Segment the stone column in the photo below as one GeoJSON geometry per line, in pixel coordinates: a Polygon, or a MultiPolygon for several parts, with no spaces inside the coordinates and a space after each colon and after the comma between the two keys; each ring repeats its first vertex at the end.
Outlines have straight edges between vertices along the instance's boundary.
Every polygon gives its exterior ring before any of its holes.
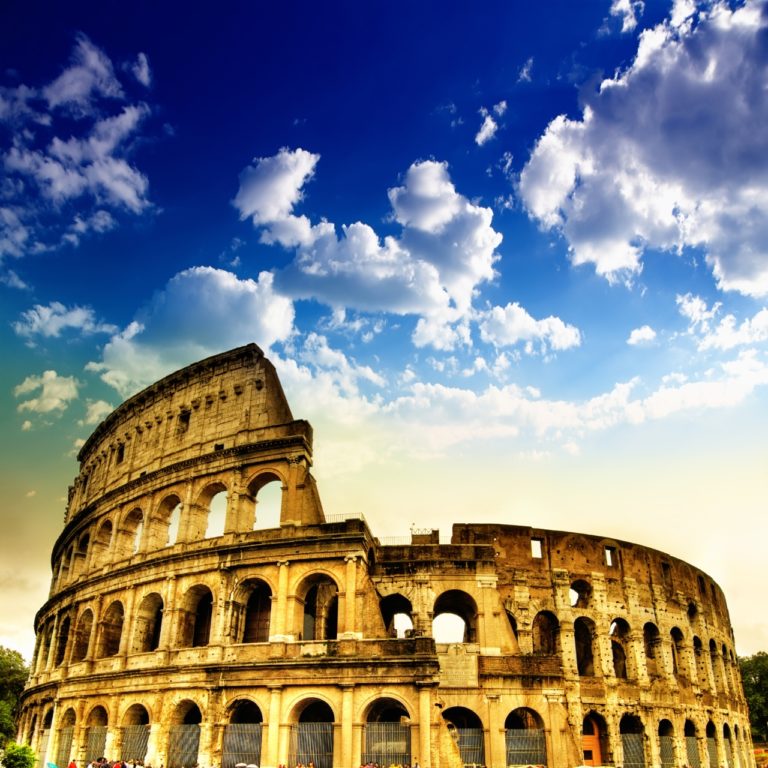
{"type": "Polygon", "coordinates": [[[279,642],[293,639],[294,635],[293,631],[293,627],[287,628],[288,610],[288,585],[290,560],[277,561],[278,573],[278,591],[276,600],[273,604],[274,608],[274,632],[270,636],[270,642],[279,642]],[[289,633],[286,629],[290,629],[289,633]]]}
{"type": "Polygon", "coordinates": [[[346,568],[345,575],[344,618],[344,624],[339,635],[339,639],[352,639],[361,637],[361,633],[356,631],[356,592],[357,556],[351,555],[345,557],[346,568]]]}
{"type": "Polygon", "coordinates": [[[419,755],[412,755],[412,762],[418,757],[421,768],[431,768],[431,722],[432,708],[431,704],[432,698],[431,694],[432,688],[427,685],[422,685],[419,689],[419,755]]]}
{"type": "MultiPolygon", "coordinates": [[[[359,755],[355,756],[353,752],[353,707],[354,683],[341,684],[342,692],[341,723],[341,765],[346,767],[358,764],[359,755]]],[[[333,762],[338,762],[337,758],[333,762]]]]}
{"type": "Polygon", "coordinates": [[[280,734],[281,712],[282,686],[278,685],[269,687],[270,692],[269,711],[269,720],[267,725],[266,744],[266,754],[262,759],[262,766],[271,766],[275,767],[287,760],[287,754],[280,753],[280,734]]]}
{"type": "Polygon", "coordinates": [[[486,759],[487,765],[506,765],[506,748],[504,722],[501,720],[499,694],[487,694],[486,699],[488,703],[488,733],[486,759]]]}

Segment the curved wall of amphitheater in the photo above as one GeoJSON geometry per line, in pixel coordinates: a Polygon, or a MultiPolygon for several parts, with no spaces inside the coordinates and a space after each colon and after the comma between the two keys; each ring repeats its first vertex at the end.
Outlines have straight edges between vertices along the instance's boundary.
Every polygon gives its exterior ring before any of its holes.
{"type": "Polygon", "coordinates": [[[685,562],[639,545],[594,536],[508,525],[454,524],[450,543],[439,543],[438,531],[414,531],[402,543],[376,539],[363,518],[325,516],[311,473],[312,431],[307,422],[294,420],[272,366],[253,344],[203,361],[165,378],[124,403],[100,425],[79,453],[80,471],[70,492],[64,528],[53,548],[51,596],[35,617],[36,648],[19,727],[19,739],[35,747],[42,764],[85,763],[102,755],[166,767],[313,764],[320,768],[346,768],[370,762],[440,768],[468,765],[507,766],[753,766],[748,718],[725,599],[713,579],[685,562]],[[259,504],[271,492],[279,504],[267,515],[259,504]]]}

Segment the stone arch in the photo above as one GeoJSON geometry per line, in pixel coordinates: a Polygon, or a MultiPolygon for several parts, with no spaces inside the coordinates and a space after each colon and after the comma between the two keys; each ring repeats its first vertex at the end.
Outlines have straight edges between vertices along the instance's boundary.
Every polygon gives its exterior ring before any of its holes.
{"type": "Polygon", "coordinates": [[[268,642],[270,633],[271,610],[273,594],[269,584],[262,579],[254,578],[243,581],[238,590],[241,597],[237,603],[240,619],[237,623],[238,625],[236,642],[243,643],[257,643],[268,642]]]}
{"type": "Polygon", "coordinates": [[[207,646],[209,642],[213,615],[213,594],[210,588],[203,584],[197,584],[188,589],[184,596],[180,610],[177,640],[178,647],[200,647],[207,646]]]}
{"type": "Polygon", "coordinates": [[[512,649],[513,653],[520,653],[519,642],[519,629],[516,617],[510,608],[505,608],[505,612],[512,635],[512,649]]]}
{"type": "Polygon", "coordinates": [[[85,719],[86,726],[85,733],[86,750],[85,759],[89,761],[93,761],[105,755],[106,740],[109,721],[107,710],[104,706],[97,704],[90,711],[85,719]]]}
{"type": "Polygon", "coordinates": [[[582,722],[582,754],[583,764],[587,766],[602,766],[605,762],[610,762],[611,757],[609,749],[608,732],[606,721],[601,715],[591,709],[585,716],[582,722]]]}
{"type": "Polygon", "coordinates": [[[109,519],[105,519],[99,525],[92,544],[92,563],[95,568],[108,562],[110,549],[112,543],[113,531],[113,522],[109,519]]]}
{"type": "Polygon", "coordinates": [[[706,667],[706,659],[704,655],[703,645],[702,640],[697,636],[693,636],[693,644],[694,658],[696,670],[696,680],[698,685],[702,688],[708,688],[708,681],[706,667]]]}
{"type": "Polygon", "coordinates": [[[706,746],[710,766],[716,766],[718,762],[717,733],[717,729],[712,720],[710,719],[707,723],[705,730],[706,746]]]}
{"type": "Polygon", "coordinates": [[[141,653],[155,651],[159,647],[160,635],[163,617],[164,603],[160,594],[155,591],[143,597],[136,612],[132,651],[134,653],[141,653]]]}
{"type": "Polygon", "coordinates": [[[667,719],[661,719],[658,728],[659,756],[661,768],[676,768],[675,751],[674,728],[671,721],[667,719]]]}
{"type": "Polygon", "coordinates": [[[698,744],[697,729],[695,724],[691,719],[686,719],[684,725],[684,738],[687,763],[693,768],[701,768],[698,744]]]}
{"type": "Polygon", "coordinates": [[[547,611],[540,611],[534,618],[532,625],[532,645],[533,653],[537,655],[552,655],[558,653],[558,646],[560,627],[558,620],[554,613],[547,611]]]}
{"type": "Polygon", "coordinates": [[[547,758],[546,738],[543,720],[535,710],[525,707],[520,707],[510,712],[505,721],[506,765],[527,765],[548,766],[547,758]]]}
{"type": "Polygon", "coordinates": [[[636,715],[627,713],[622,716],[619,725],[619,730],[624,756],[623,765],[629,768],[645,768],[646,764],[645,730],[641,719],[636,715]]]}
{"type": "Polygon", "coordinates": [[[83,661],[86,657],[88,653],[93,624],[93,612],[89,609],[85,609],[78,619],[75,631],[72,650],[70,659],[71,663],[83,661]]]}
{"type": "Polygon", "coordinates": [[[142,541],[141,542],[144,526],[144,513],[140,508],[134,507],[124,515],[118,524],[115,543],[114,554],[114,560],[120,560],[127,559],[140,552],[142,541]]]}
{"type": "Polygon", "coordinates": [[[90,534],[86,531],[78,538],[73,555],[74,559],[73,568],[73,576],[76,578],[86,572],[90,541],[90,534]]]}
{"type": "Polygon", "coordinates": [[[684,636],[681,630],[677,627],[673,627],[670,632],[672,658],[673,674],[677,677],[685,677],[682,672],[682,666],[684,647],[684,636]]]}
{"type": "Polygon", "coordinates": [[[120,759],[124,761],[136,761],[143,762],[147,754],[150,731],[150,717],[149,712],[143,704],[133,703],[126,709],[121,720],[120,737],[120,759]]]}
{"type": "Polygon", "coordinates": [[[643,641],[645,656],[646,669],[649,677],[654,678],[658,677],[661,671],[660,658],[660,648],[661,640],[658,628],[653,622],[646,622],[643,627],[643,641]]]}
{"type": "Polygon", "coordinates": [[[484,743],[484,732],[481,718],[472,710],[461,706],[454,706],[446,709],[441,714],[457,741],[462,761],[465,765],[473,764],[480,765],[485,765],[484,743]]]}
{"type": "Polygon", "coordinates": [[[119,652],[122,635],[124,620],[124,609],[121,601],[115,599],[108,607],[104,613],[100,623],[100,630],[97,645],[97,650],[96,657],[101,658],[113,656],[119,652]]]}
{"type": "Polygon", "coordinates": [[[168,768],[182,768],[182,766],[195,766],[198,762],[198,756],[200,736],[200,725],[202,721],[202,712],[196,703],[189,699],[183,699],[175,706],[171,716],[171,725],[169,731],[167,762],[168,768]]]}
{"type": "Polygon", "coordinates": [[[452,589],[441,593],[435,601],[433,609],[433,636],[437,642],[454,642],[473,643],[477,642],[477,625],[478,611],[476,602],[470,594],[462,590],[452,589]],[[438,637],[444,631],[452,634],[461,633],[461,637],[456,640],[451,639],[442,640],[438,637]],[[455,619],[440,622],[440,617],[447,615],[455,617],[463,623],[463,631],[455,619]]]}
{"type": "Polygon", "coordinates": [[[67,548],[62,563],[61,585],[62,585],[72,580],[74,576],[74,565],[75,551],[74,544],[70,544],[67,548]]]}
{"type": "Polygon", "coordinates": [[[65,616],[60,622],[57,630],[56,647],[54,657],[54,666],[58,667],[62,665],[65,659],[69,638],[71,621],[69,616],[65,616]]]}
{"type": "Polygon", "coordinates": [[[222,752],[222,768],[234,768],[238,765],[261,765],[263,715],[259,705],[247,698],[240,698],[229,705],[226,715],[227,723],[224,728],[222,752]]]}
{"type": "Polygon", "coordinates": [[[734,751],[731,730],[728,723],[724,723],[722,729],[722,735],[726,758],[726,763],[729,767],[734,765],[734,751]]]}
{"type": "Polygon", "coordinates": [[[630,632],[630,627],[626,620],[622,618],[616,618],[611,623],[609,632],[611,643],[613,670],[614,674],[617,678],[624,679],[631,677],[629,668],[630,662],[628,651],[630,632]]]}
{"type": "Polygon", "coordinates": [[[215,538],[225,534],[227,509],[229,494],[227,486],[221,480],[206,485],[197,497],[197,501],[193,508],[194,512],[190,524],[191,530],[201,530],[204,539],[215,538]]]}
{"type": "Polygon", "coordinates": [[[286,479],[276,469],[261,469],[256,475],[249,479],[247,486],[247,498],[249,505],[249,513],[245,523],[247,530],[261,530],[280,527],[287,483],[286,479]]]}
{"type": "Polygon", "coordinates": [[[146,725],[150,723],[150,715],[149,711],[145,705],[140,703],[133,703],[126,708],[121,719],[121,723],[123,726],[134,725],[146,725]]]}
{"type": "Polygon", "coordinates": [[[375,699],[366,706],[363,717],[365,724],[362,762],[383,765],[405,765],[411,763],[411,750],[410,715],[406,706],[399,700],[385,696],[375,699]]]}
{"type": "Polygon", "coordinates": [[[595,660],[594,647],[595,627],[594,622],[585,617],[578,617],[574,623],[574,637],[577,667],[578,674],[581,676],[594,676],[595,672],[595,660]]]}
{"type": "Polygon", "coordinates": [[[180,539],[182,505],[181,498],[177,493],[172,492],[164,495],[151,518],[146,536],[148,550],[158,550],[168,546],[174,546],[180,539]]]}
{"type": "Polygon", "coordinates": [[[588,607],[592,592],[592,588],[588,581],[580,578],[573,581],[570,586],[569,591],[569,598],[571,607],[582,609],[588,607]]]}
{"type": "Polygon", "coordinates": [[[64,765],[65,761],[69,761],[72,757],[72,745],[77,718],[73,707],[68,707],[60,717],[57,732],[57,748],[55,758],[58,765],[64,765]]]}
{"type": "Polygon", "coordinates": [[[333,764],[333,727],[335,716],[332,707],[324,700],[314,697],[302,699],[294,708],[291,715],[292,727],[290,737],[289,765],[301,763],[308,766],[311,761],[317,768],[330,768],[333,764]]]}
{"type": "Polygon", "coordinates": [[[338,631],[338,586],[333,578],[324,574],[315,573],[305,577],[299,587],[297,594],[299,600],[303,605],[302,632],[301,636],[303,640],[331,640],[336,639],[338,631]]]}
{"type": "Polygon", "coordinates": [[[401,594],[397,593],[386,596],[379,601],[379,606],[387,635],[391,637],[404,637],[413,632],[413,608],[410,600],[401,594]]]}

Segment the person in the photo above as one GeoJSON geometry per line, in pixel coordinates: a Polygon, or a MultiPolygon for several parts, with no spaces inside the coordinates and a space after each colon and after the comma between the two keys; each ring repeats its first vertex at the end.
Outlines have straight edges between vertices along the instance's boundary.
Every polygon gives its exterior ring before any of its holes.
{"type": "Polygon", "coordinates": [[[78,768],[74,759],[71,759],[68,765],[68,768],[78,768]]]}

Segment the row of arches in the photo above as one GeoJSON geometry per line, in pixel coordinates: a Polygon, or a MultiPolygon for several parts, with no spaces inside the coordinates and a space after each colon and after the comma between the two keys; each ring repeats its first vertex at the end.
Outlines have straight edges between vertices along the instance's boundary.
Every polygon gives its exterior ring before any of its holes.
{"type": "Polygon", "coordinates": [[[54,567],[54,587],[59,589],[92,570],[110,563],[119,563],[138,553],[156,551],[183,541],[193,541],[221,536],[229,529],[241,532],[279,527],[284,481],[274,471],[263,472],[246,484],[244,493],[232,494],[223,482],[218,481],[207,484],[188,502],[182,502],[183,492],[168,493],[148,511],[140,505],[133,506],[101,519],[70,542],[54,567]]]}

